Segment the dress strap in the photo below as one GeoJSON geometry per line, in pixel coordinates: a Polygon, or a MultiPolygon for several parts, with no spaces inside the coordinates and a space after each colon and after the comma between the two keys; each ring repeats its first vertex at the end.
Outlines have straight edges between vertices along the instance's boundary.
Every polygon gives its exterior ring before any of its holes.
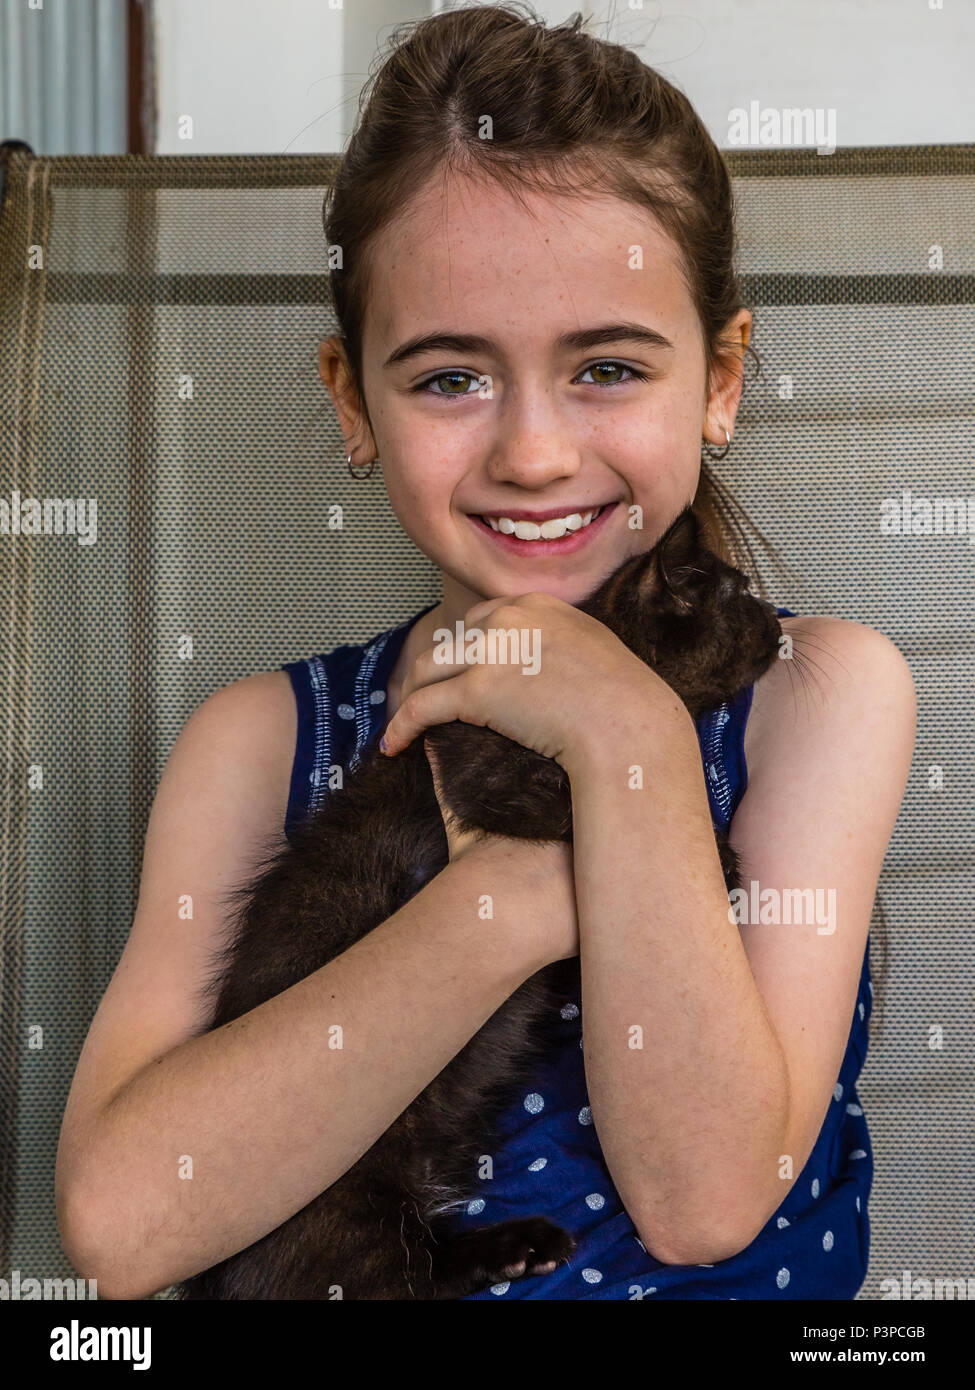
{"type": "Polygon", "coordinates": [[[285,836],[289,838],[296,825],[319,809],[328,793],[330,778],[338,766],[344,775],[355,772],[366,749],[375,741],[386,722],[386,687],[411,626],[436,606],[436,601],[406,621],[377,635],[364,645],[346,644],[326,653],[281,665],[291,679],[297,707],[297,732],[285,824],[285,836]]]}
{"type": "Polygon", "coordinates": [[[330,766],[332,729],[328,670],[323,656],[314,656],[280,666],[290,677],[297,707],[297,731],[285,823],[285,836],[290,839],[295,826],[309,814],[313,781],[317,778],[319,766],[330,766]]]}
{"type": "MultiPolygon", "coordinates": [[[[724,702],[717,708],[699,715],[695,721],[700,745],[713,824],[727,834],[734,814],[747,788],[748,778],[744,747],[744,736],[752,704],[754,684],[746,687],[732,699],[724,702]]],[[[791,609],[777,607],[778,617],[797,616],[791,609]]]]}

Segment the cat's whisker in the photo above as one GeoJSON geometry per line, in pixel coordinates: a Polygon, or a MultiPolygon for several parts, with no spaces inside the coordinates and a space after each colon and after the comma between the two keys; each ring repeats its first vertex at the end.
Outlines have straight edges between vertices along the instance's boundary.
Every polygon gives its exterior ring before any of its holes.
{"type": "Polygon", "coordinates": [[[812,694],[814,689],[821,700],[826,698],[819,682],[813,679],[813,671],[827,681],[832,679],[820,664],[801,651],[795,651],[789,665],[790,682],[795,686],[797,676],[805,699],[805,709],[808,716],[812,694]]]}
{"type": "Polygon", "coordinates": [[[793,664],[803,677],[809,672],[814,670],[826,681],[832,682],[833,678],[822,664],[814,659],[810,654],[801,647],[794,649],[792,659],[793,664]]]}
{"type": "Polygon", "coordinates": [[[410,1248],[405,1236],[405,1210],[406,1202],[404,1201],[400,1206],[401,1214],[400,1239],[406,1255],[406,1266],[404,1272],[404,1276],[411,1295],[415,1300],[416,1296],[415,1288],[410,1276],[411,1256],[410,1248]]]}
{"type": "Polygon", "coordinates": [[[793,694],[797,699],[796,682],[798,677],[799,685],[805,698],[807,714],[809,707],[809,697],[807,673],[802,657],[797,660],[794,654],[792,659],[787,663],[789,680],[793,690],[793,694]]]}
{"type": "Polygon", "coordinates": [[[849,669],[837,654],[833,645],[828,642],[820,641],[818,645],[814,639],[814,635],[809,635],[807,629],[805,636],[802,629],[792,629],[798,633],[798,644],[807,649],[807,647],[829,656],[849,674],[849,669]]]}
{"type": "Polygon", "coordinates": [[[418,1203],[414,1200],[414,1206],[419,1223],[425,1229],[428,1234],[429,1239],[424,1244],[423,1248],[426,1253],[429,1265],[429,1279],[432,1287],[434,1284],[434,1263],[430,1243],[436,1239],[434,1235],[432,1227],[429,1222],[422,1217],[418,1203]]]}

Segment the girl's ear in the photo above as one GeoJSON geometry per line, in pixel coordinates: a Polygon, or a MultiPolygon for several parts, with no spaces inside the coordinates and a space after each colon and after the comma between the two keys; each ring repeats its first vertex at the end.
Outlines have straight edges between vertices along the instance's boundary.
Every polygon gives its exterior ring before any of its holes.
{"type": "Polygon", "coordinates": [[[318,341],[319,374],[331,397],[349,451],[362,453],[362,462],[375,456],[377,452],[371,431],[364,419],[362,404],[341,338],[335,335],[318,341]]]}

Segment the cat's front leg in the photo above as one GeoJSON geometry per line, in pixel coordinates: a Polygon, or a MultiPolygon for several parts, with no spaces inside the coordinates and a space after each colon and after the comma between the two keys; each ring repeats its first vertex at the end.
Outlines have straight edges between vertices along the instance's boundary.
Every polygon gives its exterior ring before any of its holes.
{"type": "Polygon", "coordinates": [[[434,1241],[431,1245],[433,1296],[438,1299],[460,1299],[498,1283],[531,1275],[545,1275],[553,1272],[559,1263],[568,1261],[576,1247],[576,1240],[564,1230],[543,1216],[504,1222],[458,1234],[433,1225],[434,1241]]]}

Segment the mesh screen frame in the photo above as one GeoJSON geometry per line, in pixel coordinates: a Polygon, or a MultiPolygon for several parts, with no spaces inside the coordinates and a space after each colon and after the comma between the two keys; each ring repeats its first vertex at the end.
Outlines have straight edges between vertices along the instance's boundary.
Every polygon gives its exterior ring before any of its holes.
{"type": "MultiPolygon", "coordinates": [[[[439,597],[439,574],[398,527],[377,474],[364,482],[347,477],[339,425],[317,376],[314,340],[333,330],[319,209],[340,155],[38,157],[9,152],[0,220],[0,496],[99,496],[109,543],[87,549],[62,536],[19,545],[0,535],[0,660],[5,728],[0,837],[0,1264],[39,1277],[72,1277],[56,1228],[52,1179],[59,1124],[81,1044],[132,923],[151,799],[179,727],[210,691],[243,675],[374,635],[439,597]],[[26,791],[26,768],[44,768],[44,790],[26,791]],[[327,527],[332,506],[342,507],[348,529],[327,527]],[[176,655],[184,635],[195,635],[192,661],[176,655]],[[44,248],[43,269],[28,266],[30,246],[44,248]],[[192,412],[176,383],[193,377],[192,412]],[[31,1046],[29,1029],[43,1027],[44,1047],[31,1046]]],[[[966,463],[973,417],[970,383],[975,335],[975,145],[726,152],[739,203],[744,291],[765,376],[746,385],[730,458],[712,468],[795,565],[795,576],[762,564],[774,600],[803,612],[826,611],[881,627],[906,653],[919,687],[919,732],[908,792],[880,880],[893,938],[883,1014],[858,1085],[875,1150],[870,1273],[858,1298],[880,1298],[883,1278],[965,1276],[971,1267],[972,1036],[975,738],[968,718],[975,673],[973,553],[958,538],[880,537],[875,507],[905,479],[934,495],[975,494],[966,463]],[[929,244],[944,246],[945,270],[924,265],[929,244]],[[931,768],[941,766],[944,788],[930,788],[931,768]]]]}

